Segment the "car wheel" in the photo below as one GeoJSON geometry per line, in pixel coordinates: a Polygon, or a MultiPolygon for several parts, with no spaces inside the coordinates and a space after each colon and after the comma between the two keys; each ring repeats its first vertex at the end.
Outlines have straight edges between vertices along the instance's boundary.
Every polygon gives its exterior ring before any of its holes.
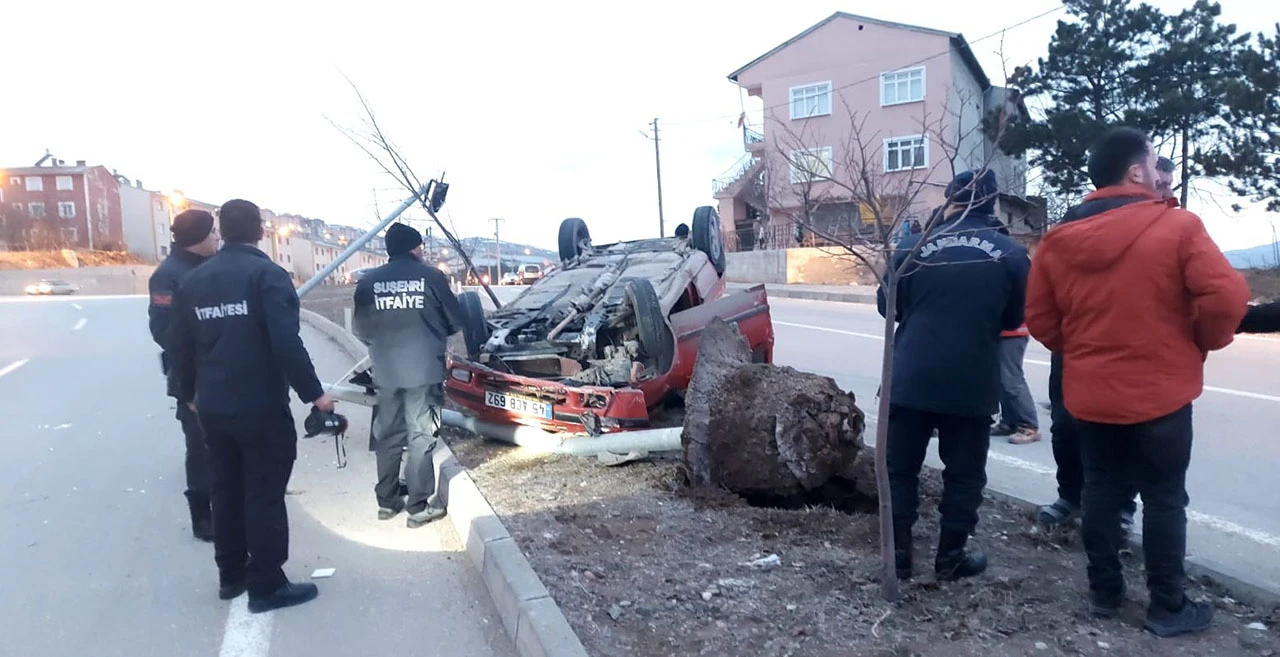
{"type": "Polygon", "coordinates": [[[461,294],[458,298],[462,311],[463,325],[462,330],[469,359],[473,361],[479,359],[481,347],[488,341],[490,334],[480,296],[477,292],[469,291],[461,294]]]}
{"type": "Polygon", "coordinates": [[[692,241],[694,247],[704,252],[719,275],[723,275],[726,267],[726,257],[718,213],[713,206],[703,206],[696,209],[693,216],[692,241]]]}
{"type": "Polygon", "coordinates": [[[667,323],[656,292],[651,282],[646,279],[633,279],[624,280],[627,297],[636,317],[640,345],[643,355],[651,359],[661,372],[667,372],[672,364],[675,348],[674,338],[667,323]]]}
{"type": "Polygon", "coordinates": [[[559,253],[561,260],[567,262],[590,250],[591,246],[591,239],[586,222],[579,218],[569,218],[562,221],[560,226],[558,242],[559,246],[559,253]]]}

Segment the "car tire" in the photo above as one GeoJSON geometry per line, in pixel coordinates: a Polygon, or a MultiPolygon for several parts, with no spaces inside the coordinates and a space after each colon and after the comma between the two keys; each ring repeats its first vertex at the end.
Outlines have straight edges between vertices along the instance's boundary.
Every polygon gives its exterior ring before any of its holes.
{"type": "Polygon", "coordinates": [[[695,210],[693,217],[693,224],[691,233],[693,246],[706,254],[718,275],[723,275],[726,267],[726,256],[719,218],[717,210],[711,206],[701,206],[695,210]]]}
{"type": "Polygon", "coordinates": [[[651,359],[661,372],[667,372],[671,367],[675,351],[675,341],[666,319],[656,292],[651,282],[644,279],[624,279],[626,294],[636,317],[641,349],[643,354],[651,359]]]}
{"type": "Polygon", "coordinates": [[[586,222],[579,218],[569,218],[562,221],[559,230],[558,240],[560,257],[563,262],[569,261],[581,255],[590,249],[591,239],[586,222]]]}
{"type": "Polygon", "coordinates": [[[491,335],[487,324],[481,299],[478,293],[473,291],[469,291],[457,296],[461,307],[463,324],[462,330],[468,358],[474,361],[479,358],[481,348],[488,340],[491,335]]]}

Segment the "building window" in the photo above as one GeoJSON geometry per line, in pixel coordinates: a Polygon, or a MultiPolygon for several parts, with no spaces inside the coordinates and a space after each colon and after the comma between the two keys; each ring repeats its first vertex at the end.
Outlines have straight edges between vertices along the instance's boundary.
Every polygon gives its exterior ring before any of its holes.
{"type": "Polygon", "coordinates": [[[28,176],[26,179],[26,191],[43,191],[42,177],[38,176],[28,176]]]}
{"type": "Polygon", "coordinates": [[[12,186],[19,186],[22,182],[22,177],[11,177],[9,180],[9,184],[12,186]]]}
{"type": "Polygon", "coordinates": [[[924,101],[925,95],[925,67],[920,67],[881,74],[881,106],[887,106],[924,101]]]}
{"type": "Polygon", "coordinates": [[[60,231],[64,241],[69,244],[78,244],[78,232],[76,228],[62,228],[60,231]]]}
{"type": "Polygon", "coordinates": [[[831,114],[831,82],[824,82],[805,86],[795,87],[790,89],[791,106],[790,115],[793,120],[827,115],[831,114]]]}
{"type": "Polygon", "coordinates": [[[917,136],[901,137],[886,139],[884,147],[884,171],[893,172],[924,168],[928,167],[928,139],[922,135],[917,136]]]}
{"type": "Polygon", "coordinates": [[[56,190],[61,191],[70,191],[74,189],[73,180],[71,176],[56,176],[56,190]]]}
{"type": "Polygon", "coordinates": [[[832,154],[832,147],[817,148],[792,151],[790,155],[790,180],[792,184],[804,183],[831,177],[833,169],[832,154]]]}
{"type": "Polygon", "coordinates": [[[42,202],[32,202],[28,204],[28,214],[33,218],[43,218],[45,215],[45,204],[42,202]]]}
{"type": "Polygon", "coordinates": [[[74,218],[76,215],[76,207],[74,202],[58,202],[58,211],[59,217],[66,219],[74,218]]]}

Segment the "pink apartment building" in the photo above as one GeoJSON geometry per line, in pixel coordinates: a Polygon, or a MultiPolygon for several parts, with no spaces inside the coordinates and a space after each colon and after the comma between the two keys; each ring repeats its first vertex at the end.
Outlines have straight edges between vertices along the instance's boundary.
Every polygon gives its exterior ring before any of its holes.
{"type": "Polygon", "coordinates": [[[731,73],[729,78],[764,106],[759,120],[743,124],[745,156],[727,176],[712,183],[728,245],[733,251],[796,246],[795,218],[837,233],[871,230],[875,221],[865,208],[868,197],[851,195],[843,186],[814,176],[814,171],[825,171],[824,177],[853,185],[863,170],[875,177],[877,203],[896,202],[906,209],[893,215],[921,221],[944,200],[943,190],[955,172],[986,166],[996,171],[1003,191],[998,214],[1017,233],[1039,232],[1043,205],[1026,197],[1026,163],[999,151],[983,129],[983,121],[1001,111],[1026,112],[1016,92],[991,84],[963,35],[869,18],[838,12],[731,73]]]}

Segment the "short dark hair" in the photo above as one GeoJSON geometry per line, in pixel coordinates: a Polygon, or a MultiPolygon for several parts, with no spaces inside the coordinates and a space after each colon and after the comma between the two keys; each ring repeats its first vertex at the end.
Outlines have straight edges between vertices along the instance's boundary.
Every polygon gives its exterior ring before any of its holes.
{"type": "Polygon", "coordinates": [[[1175,169],[1175,164],[1169,157],[1160,156],[1157,162],[1156,169],[1161,172],[1172,174],[1175,169]]]}
{"type": "Polygon", "coordinates": [[[261,240],[264,234],[260,208],[250,201],[239,199],[234,199],[223,204],[219,211],[219,221],[220,231],[224,240],[229,243],[254,244],[261,240]]]}
{"type": "Polygon", "coordinates": [[[1088,162],[1088,172],[1093,185],[1099,189],[1120,184],[1131,166],[1141,162],[1146,158],[1150,142],[1147,136],[1141,131],[1126,127],[1118,127],[1108,131],[1091,149],[1088,162]]]}

